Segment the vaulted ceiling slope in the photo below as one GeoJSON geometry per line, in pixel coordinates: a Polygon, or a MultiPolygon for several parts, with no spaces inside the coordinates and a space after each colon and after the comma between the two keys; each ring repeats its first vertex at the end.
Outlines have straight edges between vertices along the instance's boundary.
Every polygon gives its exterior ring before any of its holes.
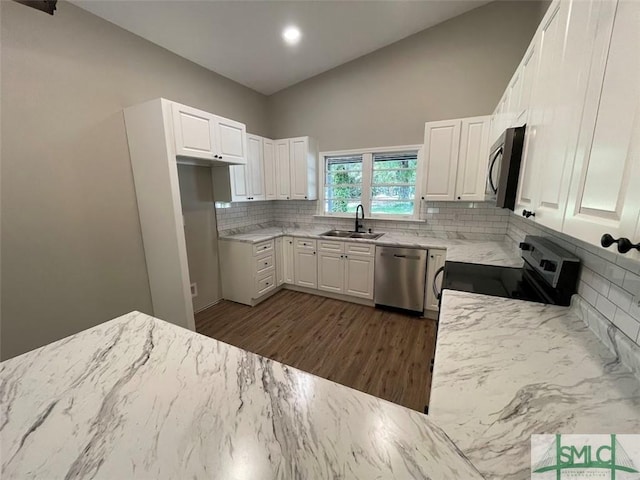
{"type": "Polygon", "coordinates": [[[268,95],[397,41],[489,2],[485,0],[361,1],[241,1],[147,0],[143,1],[73,0],[74,4],[179,55],[259,92],[268,95]],[[295,46],[285,45],[281,37],[282,30],[289,25],[296,25],[302,32],[302,40],[295,46]]]}

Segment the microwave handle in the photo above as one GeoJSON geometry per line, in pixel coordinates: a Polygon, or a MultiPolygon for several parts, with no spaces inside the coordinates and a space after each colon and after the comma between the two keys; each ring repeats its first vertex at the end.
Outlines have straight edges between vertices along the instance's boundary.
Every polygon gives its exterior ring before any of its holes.
{"type": "Polygon", "coordinates": [[[492,191],[495,194],[497,194],[497,189],[493,182],[493,170],[496,162],[499,156],[500,155],[501,155],[503,151],[503,147],[500,147],[496,152],[492,158],[488,174],[489,183],[492,191]]]}

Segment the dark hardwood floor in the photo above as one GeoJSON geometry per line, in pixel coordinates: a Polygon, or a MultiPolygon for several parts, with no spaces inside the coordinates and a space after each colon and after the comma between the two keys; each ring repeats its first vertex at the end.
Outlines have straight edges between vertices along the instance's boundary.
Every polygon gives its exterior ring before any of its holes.
{"type": "Polygon", "coordinates": [[[224,301],[195,315],[196,329],[200,333],[330,380],[419,411],[428,403],[431,378],[429,364],[435,350],[436,322],[313,295],[284,290],[253,308],[231,302],[224,301]]]}

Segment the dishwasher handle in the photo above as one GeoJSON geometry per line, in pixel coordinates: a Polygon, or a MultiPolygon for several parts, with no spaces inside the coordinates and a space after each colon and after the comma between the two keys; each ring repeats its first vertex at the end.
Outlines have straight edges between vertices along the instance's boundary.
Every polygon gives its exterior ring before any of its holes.
{"type": "Polygon", "coordinates": [[[395,258],[399,258],[413,260],[422,260],[422,258],[418,255],[394,254],[379,253],[380,258],[381,257],[385,257],[390,256],[395,258]]]}
{"type": "Polygon", "coordinates": [[[441,292],[438,292],[437,287],[437,279],[440,274],[444,272],[445,268],[446,267],[442,266],[436,272],[433,279],[433,283],[432,288],[434,293],[437,300],[440,300],[441,296],[441,292]]]}

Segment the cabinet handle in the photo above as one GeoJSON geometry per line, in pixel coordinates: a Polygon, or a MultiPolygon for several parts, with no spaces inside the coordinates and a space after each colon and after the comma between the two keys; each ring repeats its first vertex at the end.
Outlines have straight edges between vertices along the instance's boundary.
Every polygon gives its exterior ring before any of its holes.
{"type": "Polygon", "coordinates": [[[619,253],[625,254],[632,249],[640,250],[640,243],[634,244],[627,238],[623,237],[618,239],[614,239],[610,234],[606,233],[601,238],[601,245],[606,248],[610,247],[613,243],[617,243],[617,249],[619,253]]]}
{"type": "Polygon", "coordinates": [[[459,200],[461,200],[461,197],[459,196],[456,198],[459,200]]]}
{"type": "Polygon", "coordinates": [[[307,199],[309,197],[306,196],[303,198],[307,199]]]}
{"type": "Polygon", "coordinates": [[[288,201],[289,197],[289,196],[287,196],[286,198],[288,201]]]}
{"type": "Polygon", "coordinates": [[[264,262],[264,265],[268,265],[268,262],[264,262]]]}
{"type": "Polygon", "coordinates": [[[313,255],[316,255],[316,252],[314,250],[313,255]]]}
{"type": "Polygon", "coordinates": [[[526,210],[523,210],[522,215],[523,216],[526,218],[535,217],[535,212],[530,211],[526,210]]]}

